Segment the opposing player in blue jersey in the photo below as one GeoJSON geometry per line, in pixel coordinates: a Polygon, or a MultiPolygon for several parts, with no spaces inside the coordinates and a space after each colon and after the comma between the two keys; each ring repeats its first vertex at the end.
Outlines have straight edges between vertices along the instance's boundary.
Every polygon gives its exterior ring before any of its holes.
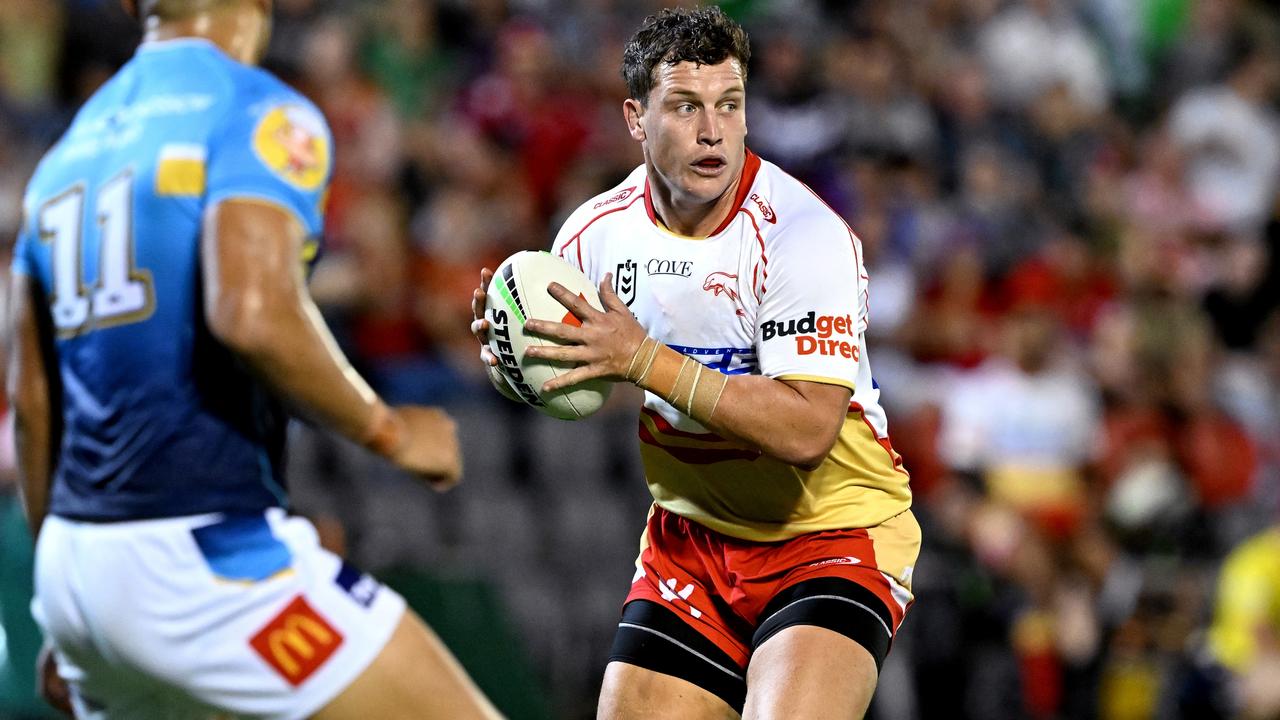
{"type": "Polygon", "coordinates": [[[146,20],[146,38],[134,58],[90,99],[35,173],[24,200],[25,219],[16,250],[9,391],[16,414],[24,502],[37,543],[35,611],[52,643],[78,716],[93,718],[198,718],[231,715],[261,718],[465,718],[497,716],[446,649],[396,593],[319,547],[311,524],[285,515],[281,465],[287,405],[443,488],[457,481],[461,468],[454,423],[441,410],[421,407],[388,408],[338,352],[305,288],[304,277],[315,254],[333,149],[326,122],[313,105],[254,64],[266,46],[271,0],[142,0],[134,11],[146,20]]]}

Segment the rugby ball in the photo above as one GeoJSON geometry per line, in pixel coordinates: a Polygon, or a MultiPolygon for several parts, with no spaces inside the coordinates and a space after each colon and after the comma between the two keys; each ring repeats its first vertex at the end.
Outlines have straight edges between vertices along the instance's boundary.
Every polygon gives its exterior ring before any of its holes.
{"type": "Polygon", "coordinates": [[[545,382],[573,368],[573,364],[525,357],[527,348],[537,345],[557,345],[563,343],[525,333],[524,324],[530,318],[577,324],[578,320],[547,291],[549,283],[556,282],[583,298],[596,309],[603,310],[597,288],[584,274],[561,259],[547,252],[520,251],[507,258],[497,269],[487,291],[485,316],[489,323],[489,347],[498,360],[502,377],[522,401],[551,416],[567,420],[575,420],[592,414],[602,406],[612,388],[612,382],[600,379],[591,380],[543,395],[541,388],[545,382]]]}

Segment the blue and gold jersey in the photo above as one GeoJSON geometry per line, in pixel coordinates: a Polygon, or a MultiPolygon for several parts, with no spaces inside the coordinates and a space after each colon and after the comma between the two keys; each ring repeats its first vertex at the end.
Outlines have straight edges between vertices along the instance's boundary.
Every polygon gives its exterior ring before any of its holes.
{"type": "MultiPolygon", "coordinates": [[[[200,245],[202,218],[209,207],[226,198],[246,198],[278,206],[293,214],[311,238],[320,237],[323,198],[331,170],[331,136],[320,112],[308,101],[265,71],[237,63],[207,41],[185,39],[147,44],[85,104],[66,133],[42,160],[27,190],[13,271],[30,275],[45,297],[59,366],[50,376],[61,395],[62,433],[49,511],[68,518],[106,521],[223,512],[250,512],[284,503],[282,460],[286,416],[280,405],[208,331],[203,314],[200,245]]],[[[307,262],[317,248],[309,242],[307,262]]]]}

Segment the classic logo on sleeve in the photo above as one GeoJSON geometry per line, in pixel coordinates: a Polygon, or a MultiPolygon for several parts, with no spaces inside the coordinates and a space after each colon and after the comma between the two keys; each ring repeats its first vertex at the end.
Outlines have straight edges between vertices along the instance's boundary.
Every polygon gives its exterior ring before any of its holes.
{"type": "Polygon", "coordinates": [[[606,205],[617,203],[627,199],[634,191],[637,187],[633,186],[624,189],[607,199],[598,202],[593,205],[593,209],[598,209],[606,205]]]}
{"type": "Polygon", "coordinates": [[[754,193],[750,195],[750,200],[756,203],[761,213],[762,218],[766,221],[777,225],[777,217],[767,199],[763,198],[758,194],[754,193]]]}
{"type": "Polygon", "coordinates": [[[786,320],[768,320],[760,326],[762,343],[784,337],[794,337],[797,355],[819,355],[859,360],[860,349],[856,342],[856,330],[852,315],[819,315],[814,311],[796,319],[786,320]],[[842,339],[838,336],[847,337],[851,340],[842,339]]]}
{"type": "Polygon", "coordinates": [[[285,104],[273,108],[262,117],[254,131],[253,148],[260,160],[274,172],[288,182],[304,190],[317,190],[325,180],[329,164],[330,152],[324,121],[315,110],[299,104],[285,104]]]}
{"type": "Polygon", "coordinates": [[[250,640],[250,644],[259,655],[288,682],[295,687],[301,684],[329,659],[343,642],[343,636],[323,618],[299,595],[250,640]]]}

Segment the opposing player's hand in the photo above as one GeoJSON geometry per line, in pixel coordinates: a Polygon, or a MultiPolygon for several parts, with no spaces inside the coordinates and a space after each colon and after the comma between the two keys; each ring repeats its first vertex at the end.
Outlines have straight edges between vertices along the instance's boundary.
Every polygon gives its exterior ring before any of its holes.
{"type": "Polygon", "coordinates": [[[636,352],[647,333],[612,289],[612,274],[606,274],[598,289],[604,312],[597,310],[582,298],[553,281],[547,291],[581,322],[580,326],[544,320],[529,319],[524,326],[528,332],[570,344],[566,346],[531,346],[526,351],[526,356],[578,364],[575,368],[545,383],[542,388],[543,393],[571,386],[593,378],[602,378],[617,381],[623,380],[636,352]]]}
{"type": "Polygon", "coordinates": [[[480,286],[473,293],[472,308],[473,312],[473,320],[471,324],[471,332],[481,344],[481,359],[488,366],[493,367],[497,365],[498,361],[489,348],[488,343],[489,322],[485,317],[486,296],[488,286],[493,276],[493,272],[487,268],[482,268],[481,273],[481,279],[480,286]]]}
{"type": "Polygon", "coordinates": [[[462,459],[455,421],[443,410],[433,407],[411,406],[401,406],[393,409],[402,427],[402,437],[390,459],[398,466],[421,477],[436,491],[449,490],[459,482],[462,471],[462,459]]]}
{"type": "Polygon", "coordinates": [[[56,658],[51,645],[46,641],[42,647],[37,659],[37,692],[48,704],[68,717],[73,717],[70,689],[65,680],[58,673],[56,658]]]}

